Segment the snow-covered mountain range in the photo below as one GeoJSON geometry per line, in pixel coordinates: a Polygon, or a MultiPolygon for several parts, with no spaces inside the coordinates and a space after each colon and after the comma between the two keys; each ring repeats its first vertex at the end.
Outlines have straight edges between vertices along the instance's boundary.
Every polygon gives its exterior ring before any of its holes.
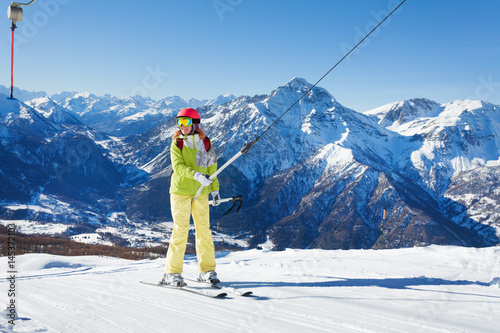
{"type": "MultiPolygon", "coordinates": [[[[485,246],[500,243],[500,106],[481,101],[459,101],[443,104],[424,99],[415,99],[389,104],[362,114],[343,106],[326,90],[316,86],[245,154],[219,175],[222,197],[244,195],[244,205],[239,214],[221,215],[228,207],[223,205],[211,209],[215,231],[242,239],[251,247],[259,245],[275,248],[390,248],[434,244],[485,246]]],[[[96,227],[109,225],[154,224],[170,220],[168,193],[170,170],[169,147],[177,111],[185,106],[197,107],[202,116],[202,126],[212,140],[221,165],[264,131],[312,85],[303,79],[295,78],[266,95],[236,97],[228,94],[212,101],[184,100],[176,96],[156,101],[138,96],[125,98],[78,93],[63,93],[51,96],[36,96],[23,102],[1,99],[0,104],[1,173],[0,219],[28,219],[74,223],[83,219],[96,227]],[[55,202],[67,204],[66,210],[51,210],[55,202]]]]}

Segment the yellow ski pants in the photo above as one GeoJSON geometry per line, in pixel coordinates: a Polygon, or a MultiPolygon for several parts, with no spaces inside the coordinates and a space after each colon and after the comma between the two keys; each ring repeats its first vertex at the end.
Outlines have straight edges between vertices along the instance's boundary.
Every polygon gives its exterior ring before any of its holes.
{"type": "Polygon", "coordinates": [[[192,201],[193,196],[186,196],[171,194],[170,197],[172,218],[173,216],[174,226],[169,243],[165,267],[165,273],[182,273],[183,269],[183,263],[189,230],[190,218],[192,214],[195,227],[196,235],[196,252],[200,273],[215,270],[215,254],[214,245],[210,228],[208,195],[200,195],[197,200],[192,201]]]}

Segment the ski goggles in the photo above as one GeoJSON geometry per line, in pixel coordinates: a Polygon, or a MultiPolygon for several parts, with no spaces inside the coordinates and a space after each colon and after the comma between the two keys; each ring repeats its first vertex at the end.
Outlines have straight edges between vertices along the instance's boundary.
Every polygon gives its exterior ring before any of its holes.
{"type": "Polygon", "coordinates": [[[187,127],[192,125],[193,123],[193,122],[192,118],[188,117],[180,117],[176,119],[177,125],[179,127],[183,126],[187,127]]]}

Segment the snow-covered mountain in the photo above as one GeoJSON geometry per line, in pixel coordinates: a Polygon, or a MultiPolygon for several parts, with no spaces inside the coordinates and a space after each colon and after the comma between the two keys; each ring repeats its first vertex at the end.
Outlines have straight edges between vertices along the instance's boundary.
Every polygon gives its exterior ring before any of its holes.
{"type": "MultiPolygon", "coordinates": [[[[31,106],[44,115],[53,113],[60,114],[63,110],[75,116],[77,120],[98,131],[116,136],[127,136],[139,134],[160,124],[184,107],[202,107],[206,105],[213,106],[223,104],[236,98],[233,94],[221,95],[211,100],[200,100],[192,98],[187,101],[178,96],[167,97],[157,101],[150,98],[141,96],[117,97],[109,95],[99,96],[86,92],[62,92],[50,96],[43,92],[32,92],[15,88],[15,98],[31,106]]],[[[10,95],[10,88],[0,85],[0,94],[10,95]]],[[[69,117],[66,113],[63,117],[69,117]]]]}
{"type": "MultiPolygon", "coordinates": [[[[246,208],[238,215],[231,215],[215,220],[214,224],[224,232],[253,236],[249,243],[256,245],[269,239],[276,247],[367,248],[401,247],[437,243],[464,245],[493,244],[499,242],[496,233],[500,222],[495,214],[500,202],[494,199],[487,221],[480,221],[468,215],[468,203],[443,195],[453,176],[443,162],[449,158],[449,165],[453,165],[453,158],[460,155],[460,149],[451,159],[447,150],[436,152],[439,156],[438,163],[424,170],[415,158],[426,143],[425,130],[409,133],[399,132],[390,127],[396,122],[420,121],[424,117],[441,114],[448,108],[423,99],[420,108],[403,109],[416,101],[396,103],[403,110],[379,109],[366,116],[344,107],[322,88],[314,88],[303,100],[264,135],[249,153],[235,161],[233,165],[219,176],[223,186],[220,193],[227,196],[244,194],[246,208]],[[385,117],[385,127],[378,123],[382,121],[372,114],[390,114],[392,121],[385,117]]],[[[221,164],[238,152],[245,144],[259,135],[271,124],[311,86],[305,80],[296,78],[267,95],[250,97],[243,96],[219,106],[202,108],[202,126],[211,136],[221,164]]],[[[168,188],[169,158],[168,144],[175,125],[172,120],[135,138],[130,154],[136,163],[153,175],[146,192],[143,188],[132,193],[130,213],[140,217],[144,212],[151,213],[152,203],[168,202],[168,193],[158,190],[168,188]],[[131,151],[143,151],[140,155],[133,155],[131,151]]],[[[500,150],[485,141],[484,149],[489,150],[482,155],[490,166],[500,155],[500,150]]],[[[469,121],[472,127],[478,122],[499,124],[497,119],[469,121]]],[[[488,140],[498,138],[497,132],[485,135],[488,140]]],[[[464,146],[458,138],[453,143],[454,148],[464,146]]],[[[220,217],[221,208],[214,208],[215,216],[220,217]]],[[[449,114],[444,113],[443,118],[449,122],[449,114]]],[[[168,206],[160,212],[168,214],[168,206]]],[[[443,128],[446,123],[442,122],[437,128],[443,128]]],[[[491,188],[498,189],[497,182],[491,188]]],[[[462,105],[465,111],[470,106],[462,105]]]]}
{"type": "Polygon", "coordinates": [[[76,116],[69,112],[64,108],[48,97],[41,97],[31,100],[27,101],[26,104],[30,106],[36,110],[40,113],[46,118],[58,124],[64,125],[68,125],[85,126],[82,122],[78,120],[76,116]]]}
{"type": "Polygon", "coordinates": [[[483,225],[496,226],[500,223],[499,196],[500,192],[498,178],[500,171],[500,106],[481,101],[456,101],[442,105],[425,99],[415,99],[408,101],[389,104],[368,112],[379,119],[379,123],[384,127],[407,137],[418,138],[419,145],[418,149],[413,150],[410,156],[413,168],[419,173],[419,185],[425,188],[439,202],[441,207],[446,207],[449,216],[457,223],[466,225],[473,220],[481,223],[478,228],[483,225]]]}
{"type": "Polygon", "coordinates": [[[60,105],[78,116],[81,121],[97,130],[117,136],[126,136],[139,134],[150,128],[154,127],[163,122],[184,107],[198,107],[206,104],[213,105],[217,105],[235,97],[231,95],[220,96],[213,100],[200,101],[195,99],[191,99],[187,102],[178,96],[169,97],[156,101],[146,97],[138,96],[119,98],[107,95],[101,97],[87,93],[75,93],[73,94],[60,94],[54,99],[60,105]]]}
{"type": "Polygon", "coordinates": [[[444,193],[449,184],[450,178],[455,176],[462,172],[485,166],[500,166],[500,106],[481,101],[456,101],[441,105],[425,99],[416,99],[408,101],[390,104],[368,112],[367,114],[373,115],[379,118],[379,125],[407,137],[420,136],[423,145],[411,153],[412,165],[418,170],[427,187],[439,195],[444,193]]]}
{"type": "Polygon", "coordinates": [[[115,163],[101,140],[114,141],[105,135],[94,131],[81,123],[70,114],[59,107],[46,97],[39,99],[40,104],[32,104],[38,107],[42,104],[50,110],[43,115],[27,104],[17,100],[7,100],[3,94],[0,98],[1,157],[0,164],[0,176],[2,184],[0,188],[0,200],[6,204],[2,205],[2,215],[12,218],[23,218],[44,221],[84,221],[90,218],[98,222],[101,213],[109,209],[115,210],[120,209],[119,195],[115,194],[116,188],[128,182],[129,174],[133,174],[135,167],[115,163]],[[49,210],[52,202],[63,201],[68,205],[68,210],[55,212],[49,210]],[[6,208],[9,204],[14,204],[13,208],[6,208]]]}
{"type": "MultiPolygon", "coordinates": [[[[295,78],[266,95],[248,96],[223,96],[198,108],[202,116],[202,126],[212,140],[221,165],[277,121],[248,152],[219,175],[222,197],[244,195],[244,206],[240,213],[221,216],[228,207],[212,207],[213,224],[216,231],[238,236],[252,246],[265,243],[276,248],[389,248],[436,244],[483,246],[498,244],[500,227],[499,206],[500,131],[499,106],[480,101],[457,101],[441,105],[425,98],[393,103],[362,114],[343,106],[326,90],[317,86],[280,120],[281,114],[312,86],[305,79],[295,78]]],[[[99,184],[108,184],[108,193],[99,199],[99,209],[92,210],[103,224],[110,223],[109,216],[113,212],[125,217],[121,222],[148,223],[169,220],[170,137],[175,129],[175,115],[179,108],[196,105],[194,101],[187,102],[175,96],[157,102],[141,97],[118,98],[110,96],[99,97],[86,93],[68,93],[35,99],[15,106],[5,104],[5,108],[17,108],[37,114],[51,125],[41,126],[46,131],[53,127],[44,137],[58,137],[77,133],[96,144],[101,156],[109,162],[98,174],[105,177],[104,168],[118,173],[112,182],[100,178],[99,184]],[[64,117],[68,112],[90,129],[68,124],[64,117]],[[101,131],[118,134],[120,138],[104,135],[101,131]]],[[[57,156],[55,149],[50,156],[39,157],[39,149],[32,155],[46,163],[57,156]]],[[[1,122],[0,133],[12,130],[9,122],[1,122]]],[[[74,186],[94,189],[90,182],[74,186]]],[[[81,168],[78,175],[89,175],[87,168],[81,168]]],[[[75,194],[70,198],[76,203],[82,197],[75,194]]],[[[4,148],[12,153],[13,147],[5,143],[4,148]]],[[[44,194],[49,189],[38,184],[44,194]]],[[[13,216],[7,209],[3,216],[13,216]]],[[[16,186],[16,177],[9,186],[16,186]]],[[[0,199],[9,202],[9,196],[0,199]]]]}
{"type": "MultiPolygon", "coordinates": [[[[47,93],[43,91],[36,92],[26,91],[28,90],[19,89],[15,86],[13,92],[13,97],[23,102],[29,100],[42,97],[46,97],[47,93]]],[[[7,86],[0,85],[0,94],[10,96],[10,87],[5,87],[7,86]]]]}

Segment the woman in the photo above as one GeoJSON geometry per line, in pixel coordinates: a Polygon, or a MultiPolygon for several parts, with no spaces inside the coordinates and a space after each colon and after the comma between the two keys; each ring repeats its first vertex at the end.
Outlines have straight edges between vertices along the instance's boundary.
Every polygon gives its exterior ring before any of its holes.
{"type": "Polygon", "coordinates": [[[217,178],[210,180],[208,177],[217,171],[217,162],[215,153],[210,141],[200,127],[200,114],[193,108],[184,108],[178,113],[176,120],[179,130],[174,134],[170,150],[173,175],[172,173],[170,190],[171,210],[174,223],[174,228],[169,243],[166,261],[164,277],[162,283],[178,286],[185,286],[182,275],[184,255],[188,236],[190,219],[192,214],[196,232],[196,251],[200,273],[198,280],[215,284],[221,282],[217,279],[214,248],[210,227],[208,194],[211,193],[214,205],[218,205],[219,195],[219,184],[217,178]],[[204,186],[201,194],[197,199],[193,200],[200,186],[204,186]]]}

